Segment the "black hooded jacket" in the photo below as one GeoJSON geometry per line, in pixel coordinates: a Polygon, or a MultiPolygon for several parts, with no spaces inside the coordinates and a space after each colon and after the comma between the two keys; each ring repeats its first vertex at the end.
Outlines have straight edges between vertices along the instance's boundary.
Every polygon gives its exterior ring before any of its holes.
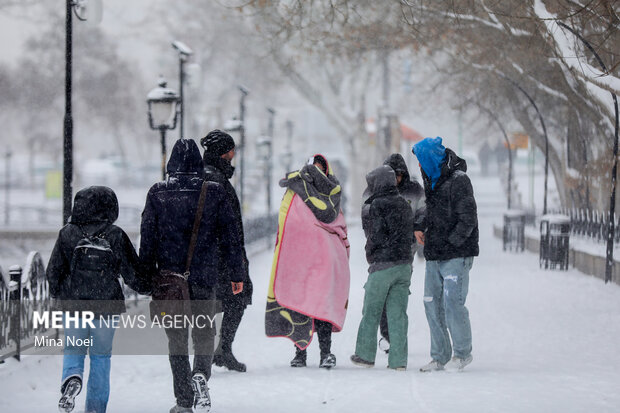
{"type": "Polygon", "coordinates": [[[365,248],[367,261],[370,265],[369,272],[374,272],[389,268],[396,265],[411,263],[413,259],[412,245],[414,241],[413,224],[414,216],[409,203],[399,193],[396,187],[395,172],[389,167],[384,165],[368,173],[366,178],[371,195],[365,202],[362,209],[362,225],[367,239],[365,248]]]}
{"type": "MultiPolygon", "coordinates": [[[[235,190],[229,180],[233,176],[234,168],[227,160],[206,151],[203,157],[205,177],[206,180],[218,183],[224,188],[228,198],[236,224],[237,232],[240,239],[243,258],[244,290],[240,293],[234,296],[231,287],[231,269],[224,265],[224,261],[220,259],[220,264],[218,270],[218,285],[216,293],[219,300],[240,300],[246,305],[251,304],[253,288],[251,280],[249,276],[249,261],[245,250],[244,233],[240,202],[235,190]]],[[[223,252],[220,247],[219,255],[222,256],[223,252]]]]}
{"type": "Polygon", "coordinates": [[[402,173],[402,178],[399,184],[397,184],[397,188],[401,196],[403,196],[410,204],[414,214],[416,222],[421,222],[425,213],[424,190],[421,184],[416,181],[411,179],[406,163],[402,155],[395,153],[389,156],[384,162],[384,164],[389,166],[397,173],[402,173]]]}
{"type": "MultiPolygon", "coordinates": [[[[167,180],[154,184],[148,192],[144,210],[142,214],[140,252],[140,259],[145,270],[152,276],[160,270],[167,270],[179,273],[184,273],[191,234],[203,180],[203,161],[196,143],[190,139],[179,139],[174,146],[167,166],[169,176],[167,180]]],[[[231,280],[237,282],[243,281],[241,243],[231,205],[224,189],[219,184],[209,183],[202,217],[190,270],[189,284],[201,287],[212,287],[216,285],[218,276],[217,266],[223,265],[231,270],[230,275],[231,280]],[[223,256],[219,256],[217,246],[222,245],[223,256]]]]}
{"type": "Polygon", "coordinates": [[[426,199],[426,215],[424,221],[416,226],[416,230],[425,231],[424,257],[428,260],[447,260],[455,258],[475,256],[479,255],[479,236],[477,214],[477,208],[472,186],[469,178],[466,174],[467,166],[465,160],[458,157],[451,149],[446,149],[446,155],[441,167],[441,174],[433,190],[430,179],[422,169],[426,199]]]}
{"type": "MultiPolygon", "coordinates": [[[[70,222],[61,229],[49,261],[46,272],[51,296],[63,300],[76,300],[71,287],[72,282],[78,284],[79,280],[71,280],[71,264],[74,249],[78,243],[86,235],[97,235],[108,241],[116,261],[113,264],[113,273],[117,274],[133,289],[141,293],[150,293],[150,287],[149,282],[141,277],[138,271],[138,258],[131,242],[124,231],[113,224],[117,219],[119,210],[117,198],[115,194],[110,188],[102,186],[93,186],[81,190],[76,193],[70,222]]],[[[109,312],[118,314],[125,311],[124,296],[118,277],[102,277],[91,286],[92,295],[87,299],[92,300],[107,300],[106,306],[109,312]]]]}

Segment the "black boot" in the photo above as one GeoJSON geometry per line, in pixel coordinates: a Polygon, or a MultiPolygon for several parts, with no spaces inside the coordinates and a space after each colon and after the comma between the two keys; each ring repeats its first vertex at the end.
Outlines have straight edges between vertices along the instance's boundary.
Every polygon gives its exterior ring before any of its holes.
{"type": "Polygon", "coordinates": [[[228,300],[223,303],[223,312],[224,312],[220,334],[220,341],[218,349],[213,359],[213,363],[218,366],[226,368],[233,371],[246,372],[246,365],[238,361],[232,353],[232,345],[238,328],[244,313],[245,306],[237,300],[228,300]]]}
{"type": "Polygon", "coordinates": [[[334,354],[330,353],[322,355],[321,356],[321,361],[319,367],[322,368],[330,369],[336,366],[336,358],[334,354]]]}
{"type": "Polygon", "coordinates": [[[239,362],[231,352],[225,352],[227,353],[218,354],[213,357],[213,363],[220,367],[226,367],[228,370],[240,372],[246,372],[246,364],[239,362]]]}
{"type": "Polygon", "coordinates": [[[306,362],[307,354],[306,350],[301,350],[296,347],[296,353],[295,357],[291,360],[290,365],[292,367],[306,367],[306,362]]]}

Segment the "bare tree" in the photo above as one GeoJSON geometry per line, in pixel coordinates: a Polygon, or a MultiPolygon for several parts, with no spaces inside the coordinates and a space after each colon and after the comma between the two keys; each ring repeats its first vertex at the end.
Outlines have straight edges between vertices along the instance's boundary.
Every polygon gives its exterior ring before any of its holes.
{"type": "Polygon", "coordinates": [[[543,152],[547,145],[541,126],[529,100],[535,101],[547,126],[549,163],[563,204],[593,202],[600,207],[608,184],[596,177],[609,170],[613,116],[609,96],[600,92],[618,93],[620,81],[618,74],[619,38],[615,2],[601,0],[586,2],[555,0],[508,1],[472,0],[441,2],[406,0],[383,2],[340,0],[309,1],[251,1],[243,7],[272,45],[271,52],[282,71],[311,103],[322,109],[336,126],[340,119],[351,119],[354,110],[344,111],[334,86],[351,73],[349,64],[356,67],[355,58],[387,50],[406,51],[414,55],[423,50],[436,65],[435,84],[440,90],[448,88],[452,107],[472,99],[516,120],[543,152]],[[571,40],[557,25],[557,21],[567,21],[591,41],[610,69],[604,74],[593,65],[593,60],[575,38],[571,40]],[[340,70],[332,70],[332,76],[316,76],[334,61],[338,61],[340,70]],[[317,58],[324,64],[312,71],[307,70],[317,58]]]}

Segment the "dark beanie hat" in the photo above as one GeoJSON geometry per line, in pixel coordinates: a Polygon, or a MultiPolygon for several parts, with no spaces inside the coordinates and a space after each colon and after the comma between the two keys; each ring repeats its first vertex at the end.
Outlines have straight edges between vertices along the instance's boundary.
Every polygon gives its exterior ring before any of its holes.
{"type": "Polygon", "coordinates": [[[235,143],[232,137],[228,134],[218,129],[215,129],[207,134],[207,135],[200,140],[200,145],[204,148],[206,152],[212,154],[216,156],[220,156],[226,153],[235,148],[235,143]]]}

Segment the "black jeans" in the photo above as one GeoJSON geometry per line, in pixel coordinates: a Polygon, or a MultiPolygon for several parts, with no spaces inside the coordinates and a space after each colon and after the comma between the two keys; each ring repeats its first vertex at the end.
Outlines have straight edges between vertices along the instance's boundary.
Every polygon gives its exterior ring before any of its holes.
{"type": "MultiPolygon", "coordinates": [[[[194,362],[193,369],[190,368],[189,355],[189,328],[166,328],[165,331],[168,338],[169,358],[173,379],[174,393],[179,406],[192,408],[194,396],[191,380],[193,374],[203,373],[208,380],[211,374],[211,367],[214,351],[214,340],[216,332],[215,323],[212,328],[207,321],[205,328],[193,327],[191,331],[194,353],[194,362]]],[[[191,302],[192,311],[194,315],[201,314],[207,314],[213,319],[215,312],[215,291],[211,288],[202,288],[192,287],[189,292],[192,299],[200,300],[191,302]],[[201,300],[210,300],[206,302],[201,300]]]]}
{"type": "Polygon", "coordinates": [[[385,304],[384,306],[380,322],[380,333],[383,338],[389,343],[389,338],[388,323],[385,304]]]}
{"type": "MultiPolygon", "coordinates": [[[[331,353],[331,344],[332,324],[326,321],[315,319],[314,322],[316,332],[318,336],[321,359],[331,353]]],[[[295,346],[296,350],[296,357],[299,356],[306,358],[306,350],[301,350],[295,346]]]]}
{"type": "Polygon", "coordinates": [[[232,344],[241,321],[245,310],[245,304],[240,300],[230,299],[226,299],[222,301],[223,318],[220,333],[220,339],[219,348],[217,353],[220,354],[232,353],[232,344]]]}

